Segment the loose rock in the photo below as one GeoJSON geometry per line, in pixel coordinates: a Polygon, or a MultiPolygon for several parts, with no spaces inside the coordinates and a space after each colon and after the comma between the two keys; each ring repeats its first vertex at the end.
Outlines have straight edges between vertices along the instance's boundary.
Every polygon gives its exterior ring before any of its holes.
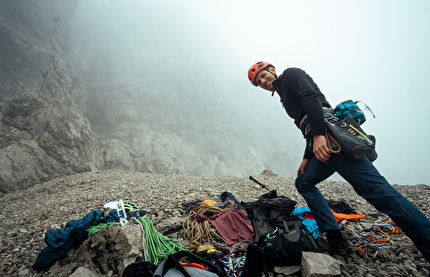
{"type": "MultiPolygon", "coordinates": [[[[81,266],[103,276],[118,276],[109,265],[110,257],[106,257],[104,271],[94,271],[95,266],[87,262],[80,262],[73,260],[78,254],[77,249],[72,249],[65,260],[57,262],[46,272],[35,272],[31,267],[40,251],[47,246],[43,240],[45,232],[51,229],[63,228],[68,221],[80,219],[90,212],[102,208],[108,202],[122,200],[134,203],[140,209],[151,210],[145,217],[154,219],[154,227],[166,236],[175,238],[186,247],[191,243],[183,239],[180,223],[184,213],[181,203],[207,199],[208,190],[217,197],[224,191],[230,191],[238,201],[251,202],[256,200],[267,191],[258,186],[247,178],[226,176],[162,175],[121,171],[94,171],[56,179],[22,190],[1,195],[4,205],[1,215],[0,231],[4,235],[0,242],[0,276],[68,276],[75,273],[81,266]],[[186,191],[193,192],[192,196],[186,194],[181,198],[177,196],[186,191]]],[[[363,230],[369,233],[371,224],[391,221],[388,217],[379,213],[372,214],[356,222],[350,222],[346,224],[351,230],[343,230],[345,234],[354,245],[356,252],[349,256],[333,256],[340,264],[341,276],[429,276],[430,264],[426,261],[407,237],[402,234],[389,234],[390,240],[386,249],[382,249],[373,260],[361,256],[358,251],[359,244],[352,231],[363,230]]],[[[344,200],[359,212],[374,211],[373,207],[365,201],[354,201],[360,198],[346,182],[326,180],[318,186],[327,199],[344,200]]],[[[279,195],[284,195],[298,202],[297,207],[307,206],[304,200],[297,192],[294,185],[294,178],[279,176],[273,173],[267,173],[253,176],[271,189],[276,189],[279,195]]],[[[418,205],[426,203],[430,197],[430,191],[427,186],[394,186],[398,191],[418,205]]],[[[421,205],[421,209],[428,217],[430,212],[427,206],[421,205]]],[[[283,276],[282,272],[275,276],[283,276]]]]}

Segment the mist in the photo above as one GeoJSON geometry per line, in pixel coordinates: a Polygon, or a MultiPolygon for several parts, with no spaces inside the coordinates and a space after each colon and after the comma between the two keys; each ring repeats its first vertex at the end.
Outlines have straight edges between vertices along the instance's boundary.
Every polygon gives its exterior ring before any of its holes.
{"type": "MultiPolygon", "coordinates": [[[[288,155],[288,164],[266,164],[269,169],[285,168],[292,177],[299,166],[304,148],[304,141],[299,131],[285,112],[277,96],[252,86],[247,79],[247,70],[255,61],[265,60],[275,65],[280,74],[286,67],[301,67],[312,77],[333,106],[346,99],[360,100],[367,104],[377,116],[374,120],[367,112],[367,122],[362,126],[367,132],[376,136],[379,157],[374,164],[391,184],[430,184],[430,174],[426,160],[430,152],[423,142],[428,135],[426,105],[429,100],[430,77],[426,67],[429,63],[430,34],[427,29],[430,22],[430,4],[425,1],[364,1],[356,2],[332,1],[329,5],[319,1],[194,1],[146,1],[80,0],[70,21],[70,52],[80,85],[89,92],[87,114],[94,129],[102,133],[125,122],[142,122],[159,126],[161,132],[173,131],[182,138],[216,152],[228,148],[226,137],[258,150],[265,156],[288,155]],[[113,99],[117,104],[106,114],[106,99],[113,99]]],[[[138,145],[132,150],[140,151],[138,145]]]]}

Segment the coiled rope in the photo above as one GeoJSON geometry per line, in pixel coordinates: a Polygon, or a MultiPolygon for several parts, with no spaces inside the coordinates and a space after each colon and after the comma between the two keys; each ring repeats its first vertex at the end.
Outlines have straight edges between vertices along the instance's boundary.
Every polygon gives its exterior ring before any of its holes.
{"type": "Polygon", "coordinates": [[[92,226],[86,230],[88,234],[88,238],[90,237],[101,230],[102,228],[109,227],[117,225],[121,225],[120,224],[119,222],[109,222],[105,223],[101,223],[97,225],[93,226],[92,226]]]}
{"type": "Polygon", "coordinates": [[[191,241],[197,240],[201,244],[203,240],[207,240],[208,244],[226,245],[225,239],[217,233],[217,231],[213,229],[209,221],[207,220],[200,222],[193,217],[197,214],[201,214],[209,217],[215,214],[221,213],[224,210],[228,209],[232,207],[232,205],[230,205],[224,209],[218,207],[205,205],[201,205],[193,211],[190,212],[187,217],[183,223],[184,232],[184,238],[185,238],[191,241]]]}
{"type": "Polygon", "coordinates": [[[145,231],[145,246],[148,253],[149,262],[150,261],[157,265],[160,260],[165,260],[171,254],[173,254],[182,250],[189,250],[180,244],[173,238],[168,238],[163,235],[154,228],[152,220],[142,217],[138,217],[137,219],[142,225],[145,231]]]}

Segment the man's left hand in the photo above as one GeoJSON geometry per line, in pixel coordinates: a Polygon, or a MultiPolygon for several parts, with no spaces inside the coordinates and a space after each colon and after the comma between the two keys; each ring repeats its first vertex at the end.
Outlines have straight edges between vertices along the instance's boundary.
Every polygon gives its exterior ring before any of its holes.
{"type": "Polygon", "coordinates": [[[297,172],[297,176],[301,174],[304,174],[304,171],[309,161],[308,159],[303,159],[297,172]]]}

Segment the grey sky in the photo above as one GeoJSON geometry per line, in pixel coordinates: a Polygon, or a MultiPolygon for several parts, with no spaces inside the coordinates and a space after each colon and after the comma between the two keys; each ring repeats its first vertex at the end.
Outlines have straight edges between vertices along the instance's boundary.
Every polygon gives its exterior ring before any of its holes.
{"type": "MultiPolygon", "coordinates": [[[[430,151],[425,142],[429,134],[428,111],[427,107],[430,100],[430,72],[428,68],[430,61],[430,1],[272,1],[213,1],[211,7],[212,18],[229,38],[229,45],[235,49],[235,54],[240,58],[241,66],[232,69],[245,71],[256,60],[266,60],[274,64],[279,71],[291,66],[301,67],[309,73],[327,96],[332,105],[347,99],[361,100],[370,106],[376,115],[376,119],[372,119],[370,113],[363,128],[377,137],[377,149],[380,156],[375,164],[384,176],[393,183],[405,184],[430,183],[430,168],[427,161],[430,151]]],[[[254,89],[250,86],[249,93],[254,93],[254,89]]]]}
{"type": "MultiPolygon", "coordinates": [[[[363,128],[376,136],[379,157],[375,164],[382,174],[393,184],[430,184],[430,169],[427,161],[430,151],[426,142],[429,132],[427,107],[430,100],[430,74],[427,67],[430,63],[429,51],[430,47],[430,1],[423,0],[401,1],[342,1],[234,0],[203,1],[199,0],[163,1],[95,1],[81,0],[80,7],[86,2],[88,15],[103,17],[105,3],[115,4],[117,15],[108,21],[112,33],[119,23],[128,24],[134,33],[146,39],[150,36],[171,46],[168,51],[178,51],[184,58],[195,59],[202,72],[212,75],[215,81],[231,89],[231,101],[238,101],[238,105],[249,105],[275,115],[281,121],[290,121],[279,128],[295,128],[282,108],[276,95],[272,98],[267,92],[251,86],[247,78],[247,70],[256,61],[265,60],[274,64],[279,72],[290,66],[301,67],[315,80],[332,105],[348,99],[360,100],[370,106],[376,115],[376,119],[372,119],[369,113],[363,128]],[[184,41],[188,47],[179,49],[174,46],[178,40],[184,41]]],[[[300,140],[301,136],[298,130],[294,130],[300,140]]],[[[292,149],[300,153],[303,149],[292,149]]]]}

